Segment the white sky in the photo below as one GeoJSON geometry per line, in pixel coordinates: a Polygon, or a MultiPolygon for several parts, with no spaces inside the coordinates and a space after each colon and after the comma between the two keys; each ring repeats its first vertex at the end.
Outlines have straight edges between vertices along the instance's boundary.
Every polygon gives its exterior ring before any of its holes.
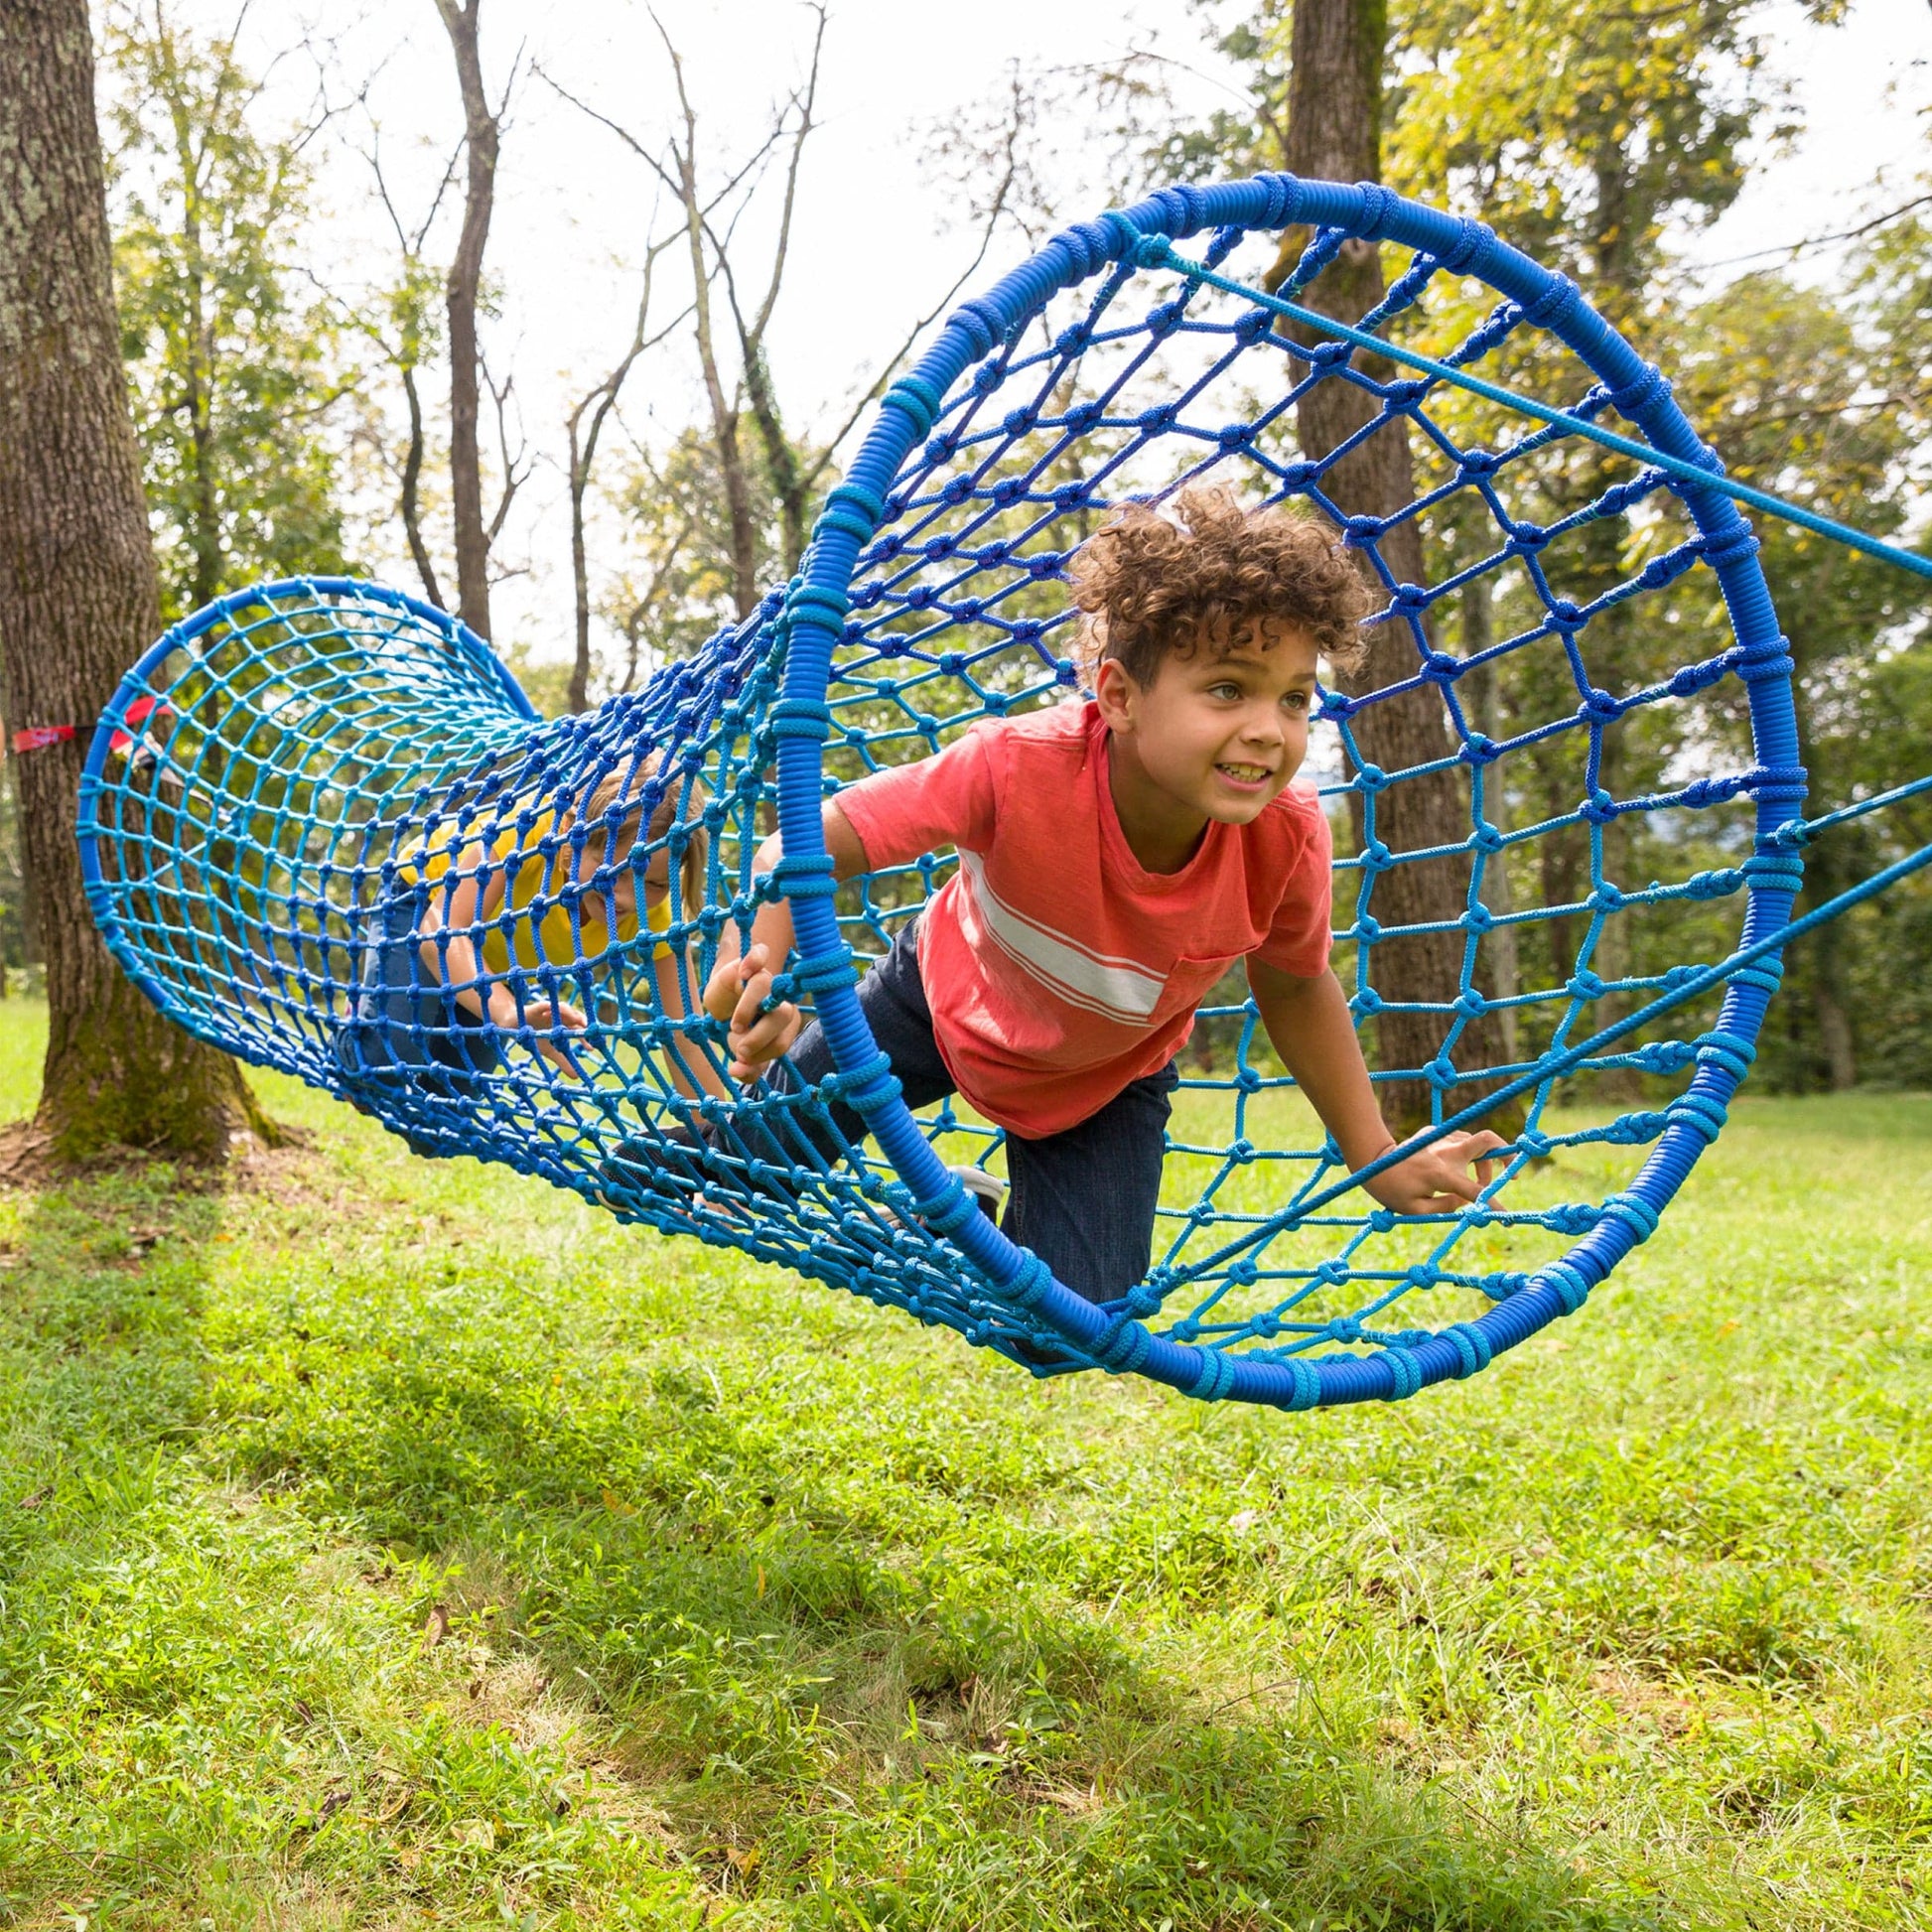
{"type": "MultiPolygon", "coordinates": [[[[1175,93],[1201,113],[1226,96],[1188,0],[978,0],[958,9],[920,0],[834,0],[821,79],[820,130],[807,151],[790,272],[770,340],[779,394],[794,429],[829,426],[970,259],[978,242],[923,157],[933,124],[964,110],[997,108],[1015,60],[1030,66],[1102,62],[1147,44],[1193,70],[1174,73],[1175,93]]],[[[496,636],[545,658],[566,652],[571,622],[560,427],[570,401],[622,350],[635,313],[634,270],[652,219],[652,188],[643,165],[527,71],[531,63],[648,142],[674,110],[666,63],[647,12],[626,0],[576,0],[566,8],[483,0],[483,58],[496,87],[520,50],[523,66],[503,142],[487,268],[503,289],[502,315],[487,331],[492,363],[513,366],[528,439],[543,459],[518,502],[499,554],[529,570],[497,591],[496,636]]],[[[1740,270],[1730,259],[1847,226],[1884,206],[1932,156],[1932,9],[1925,0],[1855,0],[1846,27],[1810,29],[1791,0],[1773,0],[1763,11],[1778,68],[1796,77],[1807,130],[1792,151],[1768,158],[1734,208],[1688,251],[1718,279],[1740,270]]],[[[251,65],[326,32],[338,92],[373,73],[369,96],[392,177],[423,207],[461,126],[453,64],[431,0],[391,0],[356,16],[312,0],[254,0],[241,39],[251,65]]],[[[660,15],[681,50],[705,148],[717,169],[744,152],[805,68],[811,21],[797,0],[662,0],[660,15]]],[[[368,198],[366,121],[347,115],[325,153],[310,258],[345,295],[392,272],[393,249],[368,198]]],[[[680,343],[637,365],[623,411],[645,437],[694,421],[702,407],[691,358],[680,343]]],[[[1047,168],[1064,187],[1067,219],[1100,211],[1088,206],[1099,130],[1060,126],[1047,168]]],[[[314,67],[296,56],[279,67],[275,104],[297,112],[314,67]]],[[[176,16],[214,29],[232,24],[234,0],[173,0],[176,16]]],[[[391,553],[370,560],[400,584],[417,590],[397,530],[391,553]]],[[[1021,255],[1023,243],[1009,234],[977,278],[989,282],[1021,255]]],[[[678,291],[658,313],[668,321],[686,297],[678,291]]]]}

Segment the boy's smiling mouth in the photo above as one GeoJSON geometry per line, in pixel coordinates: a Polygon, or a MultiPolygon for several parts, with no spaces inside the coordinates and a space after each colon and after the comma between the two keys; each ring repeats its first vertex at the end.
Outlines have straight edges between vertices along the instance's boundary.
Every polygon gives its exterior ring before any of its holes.
{"type": "Polygon", "coordinates": [[[1274,774],[1274,767],[1253,763],[1217,762],[1214,769],[1231,782],[1244,786],[1258,786],[1266,783],[1274,774]]]}

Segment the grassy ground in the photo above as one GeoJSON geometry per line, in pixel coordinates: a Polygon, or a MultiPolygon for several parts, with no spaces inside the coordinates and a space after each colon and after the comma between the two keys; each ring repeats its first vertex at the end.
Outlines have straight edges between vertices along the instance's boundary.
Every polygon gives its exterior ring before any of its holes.
{"type": "MultiPolygon", "coordinates": [[[[1746,1103],[1671,1226],[1587,1311],[1470,1384],[1401,1406],[1302,1419],[1198,1406],[1126,1380],[1032,1381],[954,1340],[775,1274],[618,1227],[571,1199],[467,1164],[431,1166],[326,1101],[266,1080],[273,1108],[318,1130],[314,1153],[261,1165],[220,1195],[180,1190],[162,1170],[0,1199],[0,1922],[37,1927],[882,1927],[1768,1928],[1932,1925],[1931,1543],[1932,1100],[1746,1103]]],[[[0,1108],[31,1100],[33,1015],[0,1007],[0,1108]]]]}

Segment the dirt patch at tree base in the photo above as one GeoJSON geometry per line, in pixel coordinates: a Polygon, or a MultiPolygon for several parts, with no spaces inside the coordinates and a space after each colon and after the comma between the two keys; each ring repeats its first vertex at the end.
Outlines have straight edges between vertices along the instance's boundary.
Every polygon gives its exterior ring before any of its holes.
{"type": "MultiPolygon", "coordinates": [[[[273,1193],[307,1166],[316,1141],[309,1131],[283,1122],[268,1123],[271,1138],[266,1139],[249,1129],[235,1129],[228,1134],[224,1158],[197,1163],[169,1159],[184,1191],[213,1191],[232,1184],[273,1193]]],[[[54,1132],[36,1118],[0,1125],[0,1188],[37,1189],[64,1178],[146,1168],[158,1158],[139,1149],[119,1148],[77,1164],[56,1158],[54,1132]]]]}

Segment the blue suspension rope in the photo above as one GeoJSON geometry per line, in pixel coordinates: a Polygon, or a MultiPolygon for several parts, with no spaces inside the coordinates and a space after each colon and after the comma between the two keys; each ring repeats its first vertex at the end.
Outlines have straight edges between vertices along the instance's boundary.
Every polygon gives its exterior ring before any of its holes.
{"type": "Polygon", "coordinates": [[[1923,578],[1932,579],[1932,560],[1888,543],[1762,490],[1729,479],[1718,468],[1689,463],[1570,413],[1513,392],[1441,361],[1284,298],[1230,280],[1181,255],[1163,236],[1149,236],[1134,252],[1145,266],[1162,266],[1220,291],[1241,294],[1268,312],[1317,330],[1557,428],[1656,467],[1690,485],[1715,488],[1785,521],[1893,564],[1923,578]]]}
{"type": "MultiPolygon", "coordinates": [[[[1791,942],[1835,920],[1932,864],[1932,844],[1872,875],[1765,938],[1689,977],[1677,987],[1579,1043],[1543,1059],[1534,1069],[1506,1082],[1460,1111],[1433,1125],[1299,1203],[1302,1215],[1311,1214],[1424,1148],[1451,1134],[1477,1127],[1509,1102],[1548,1086],[1651,1023],[1725,985],[1740,973],[1780,954],[1791,942]]],[[[1797,825],[1804,838],[1902,798],[1932,789],[1932,776],[1861,805],[1797,825]]]]}

